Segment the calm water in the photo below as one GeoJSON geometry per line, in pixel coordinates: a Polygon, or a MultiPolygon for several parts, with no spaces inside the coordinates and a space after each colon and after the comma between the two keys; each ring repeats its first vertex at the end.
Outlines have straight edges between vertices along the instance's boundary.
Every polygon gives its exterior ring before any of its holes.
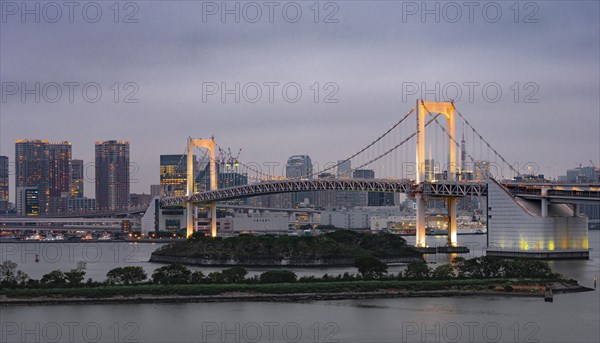
{"type": "MultiPolygon", "coordinates": [[[[553,303],[546,303],[541,299],[499,297],[386,299],[370,300],[316,301],[301,303],[261,303],[257,302],[181,304],[10,306],[0,308],[0,342],[38,341],[63,342],[73,341],[134,342],[398,342],[600,342],[600,290],[578,294],[556,295],[553,303]]],[[[139,265],[150,271],[160,265],[144,262],[158,245],[146,244],[103,243],[99,245],[100,256],[92,258],[86,246],[67,248],[62,243],[55,246],[72,251],[72,255],[61,255],[60,260],[50,260],[49,249],[46,256],[39,253],[40,263],[33,262],[35,256],[26,255],[20,262],[22,251],[33,251],[32,247],[18,249],[0,245],[2,260],[11,259],[33,277],[38,277],[49,269],[69,269],[79,260],[88,260],[88,277],[103,279],[107,270],[128,263],[139,265]],[[80,252],[85,258],[77,258],[80,252]]],[[[591,257],[590,261],[556,261],[551,263],[554,270],[579,280],[582,285],[592,286],[593,275],[600,275],[600,231],[591,231],[590,235],[591,257]]],[[[458,239],[463,244],[484,245],[485,236],[463,236],[458,239]]],[[[298,269],[297,273],[339,273],[346,269],[298,269]]],[[[444,262],[451,256],[427,256],[429,262],[444,262]]]]}

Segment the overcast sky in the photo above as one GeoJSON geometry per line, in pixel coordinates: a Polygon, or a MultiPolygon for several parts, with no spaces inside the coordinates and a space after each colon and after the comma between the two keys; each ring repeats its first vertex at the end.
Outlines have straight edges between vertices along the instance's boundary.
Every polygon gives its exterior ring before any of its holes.
{"type": "MultiPolygon", "coordinates": [[[[39,24],[33,14],[22,15],[21,2],[2,1],[0,31],[2,97],[0,119],[0,154],[14,159],[14,143],[17,138],[68,140],[73,143],[73,157],[93,162],[95,140],[118,139],[131,141],[131,161],[140,166],[131,192],[149,192],[149,185],[158,183],[159,154],[182,154],[187,136],[206,137],[215,136],[220,145],[243,150],[241,158],[246,161],[283,163],[292,154],[307,154],[320,163],[344,158],[379,135],[409,110],[422,93],[411,91],[410,84],[435,90],[436,82],[454,98],[457,83],[463,93],[456,106],[510,162],[536,161],[543,173],[554,176],[580,163],[600,165],[600,70],[599,66],[600,16],[599,1],[543,1],[522,3],[516,8],[511,2],[477,2],[472,9],[461,3],[427,2],[429,10],[439,6],[439,23],[433,13],[422,17],[421,2],[368,1],[308,2],[226,2],[229,10],[239,7],[239,24],[234,13],[221,16],[223,2],[180,1],[145,1],[121,3],[117,11],[112,1],[77,2],[70,14],[68,5],[59,1],[60,19],[56,7],[45,2],[26,2],[30,10],[39,5],[39,24]],[[293,82],[302,89],[302,98],[293,104],[282,96],[282,86],[293,82]],[[221,102],[222,91],[209,88],[213,85],[233,87],[240,82],[240,100],[238,104],[231,93],[221,102]],[[482,86],[491,83],[502,90],[502,97],[496,102],[492,91],[487,98],[482,95],[482,86]],[[34,89],[40,82],[40,102],[22,88],[34,89]],[[277,82],[271,104],[268,92],[270,82],[277,82]],[[254,104],[256,84],[261,85],[262,97],[254,104]],[[78,83],[74,88],[73,103],[69,99],[69,82],[78,83]],[[321,90],[315,104],[313,86],[317,81],[321,90]],[[469,84],[475,84],[473,99],[468,99],[469,84]],[[97,101],[94,85],[101,87],[102,95],[97,101]],[[84,84],[89,84],[87,98],[81,95],[84,84]],[[58,98],[55,85],[61,85],[62,95],[58,98]],[[115,82],[120,89],[115,104],[115,82]],[[515,99],[515,82],[520,90],[515,99]]],[[[93,184],[87,183],[86,195],[92,196],[93,184]]],[[[294,99],[294,88],[288,88],[288,95],[294,99]]]]}

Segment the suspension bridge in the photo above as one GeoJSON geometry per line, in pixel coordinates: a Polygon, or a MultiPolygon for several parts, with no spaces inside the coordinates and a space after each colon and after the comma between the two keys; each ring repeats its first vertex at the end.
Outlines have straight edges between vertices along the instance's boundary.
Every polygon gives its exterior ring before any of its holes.
{"type": "Polygon", "coordinates": [[[189,138],[185,148],[187,179],[185,195],[164,197],[159,200],[161,208],[185,206],[187,236],[195,231],[197,206],[209,208],[210,234],[217,237],[217,203],[228,200],[283,193],[322,191],[356,191],[405,193],[416,201],[416,247],[426,247],[426,199],[442,199],[446,202],[448,223],[447,247],[457,247],[457,198],[471,196],[486,196],[488,205],[488,231],[491,245],[497,244],[499,251],[538,251],[552,253],[560,249],[565,257],[576,257],[587,253],[587,219],[578,213],[579,203],[600,203],[600,186],[596,184],[584,185],[561,185],[545,182],[523,182],[532,165],[521,168],[508,162],[457,109],[453,102],[434,102],[418,100],[415,107],[411,109],[384,133],[346,158],[324,168],[293,178],[288,178],[263,172],[258,166],[241,162],[228,151],[219,146],[214,138],[206,139],[189,138]],[[218,173],[232,167],[233,162],[236,171],[248,177],[248,184],[219,189],[218,173]],[[378,178],[360,179],[350,177],[353,171],[369,168],[378,173],[378,178]],[[207,162],[204,170],[195,170],[195,149],[202,149],[207,162]],[[209,172],[209,177],[204,189],[200,189],[196,181],[200,172],[209,172]],[[222,157],[217,159],[217,148],[222,157]]]}

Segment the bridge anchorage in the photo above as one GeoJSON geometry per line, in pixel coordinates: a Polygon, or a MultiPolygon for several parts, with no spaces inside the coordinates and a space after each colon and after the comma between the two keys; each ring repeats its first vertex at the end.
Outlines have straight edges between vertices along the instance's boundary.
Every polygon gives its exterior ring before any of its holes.
{"type": "MultiPolygon", "coordinates": [[[[212,139],[189,138],[186,145],[187,163],[187,180],[185,196],[165,196],[159,199],[161,208],[185,207],[185,222],[188,237],[197,231],[197,206],[209,207],[210,236],[217,237],[216,207],[219,202],[265,195],[300,192],[327,191],[343,192],[350,191],[382,193],[404,193],[414,198],[416,214],[415,246],[425,252],[463,252],[469,250],[460,246],[457,237],[457,201],[462,197],[478,196],[485,205],[480,205],[486,218],[488,232],[487,255],[514,257],[522,256],[541,258],[584,258],[588,256],[587,218],[579,214],[580,204],[600,204],[600,185],[563,185],[547,182],[524,182],[523,176],[493,148],[456,108],[453,102],[434,102],[418,100],[415,107],[383,134],[356,153],[332,166],[294,178],[283,178],[265,174],[241,163],[248,175],[254,172],[256,181],[234,186],[218,187],[220,172],[228,168],[217,163],[216,150],[223,151],[212,139]],[[439,199],[445,202],[448,238],[444,247],[430,248],[427,243],[427,202],[432,199],[439,199]],[[207,149],[209,156],[209,184],[204,191],[195,190],[194,151],[196,147],[207,149]],[[389,156],[394,163],[400,158],[399,147],[405,147],[406,156],[400,161],[409,161],[414,168],[409,178],[393,170],[382,178],[375,179],[373,169],[384,170],[389,156]],[[499,181],[492,175],[490,153],[499,166],[508,167],[513,176],[506,179],[501,171],[499,181]],[[447,163],[443,169],[432,172],[432,151],[442,154],[447,163]],[[442,132],[440,141],[437,134],[426,136],[426,128],[431,125],[442,132]],[[457,119],[461,120],[462,142],[457,141],[457,119]],[[341,174],[342,166],[350,163],[358,166],[341,174]],[[473,141],[469,149],[465,143],[465,134],[471,134],[473,141]],[[361,173],[366,166],[372,168],[370,178],[361,173]],[[402,132],[402,123],[409,123],[409,135],[402,132]],[[335,177],[328,176],[336,167],[338,172],[335,177]],[[445,118],[445,125],[440,124],[438,117],[445,118]],[[413,114],[417,122],[408,120],[413,114]],[[473,169],[467,167],[467,157],[473,169]],[[346,176],[354,170],[353,178],[346,176]],[[382,146],[388,139],[390,146],[382,146]],[[456,161],[460,150],[460,164],[456,161]],[[474,155],[476,150],[480,151],[480,156],[474,155]],[[487,150],[487,159],[484,155],[483,149],[487,150]],[[425,158],[429,147],[429,159],[425,158]]],[[[153,221],[156,229],[156,214],[153,221]]]]}

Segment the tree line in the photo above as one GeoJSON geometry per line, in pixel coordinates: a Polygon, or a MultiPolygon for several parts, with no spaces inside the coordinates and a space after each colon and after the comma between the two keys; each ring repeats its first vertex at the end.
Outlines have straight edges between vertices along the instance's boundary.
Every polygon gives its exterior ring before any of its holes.
{"type": "Polygon", "coordinates": [[[126,285],[149,284],[164,285],[187,284],[236,284],[240,283],[251,284],[297,283],[373,280],[437,280],[470,279],[523,278],[557,278],[546,262],[535,260],[507,260],[491,257],[480,257],[468,259],[457,257],[450,263],[431,268],[424,262],[415,262],[408,264],[404,270],[398,273],[388,273],[388,266],[374,256],[366,255],[355,258],[354,266],[358,269],[358,274],[346,273],[337,275],[309,276],[298,277],[293,271],[279,269],[266,271],[258,275],[250,276],[245,268],[238,266],[206,274],[201,271],[193,271],[181,264],[173,264],[156,268],[149,277],[141,266],[127,266],[114,268],[107,272],[105,281],[100,282],[89,279],[84,283],[87,265],[85,262],[79,262],[75,268],[68,271],[54,270],[44,274],[40,280],[30,278],[27,274],[17,268],[17,264],[6,260],[0,266],[0,288],[52,288],[91,287],[111,285],[126,285]]]}

